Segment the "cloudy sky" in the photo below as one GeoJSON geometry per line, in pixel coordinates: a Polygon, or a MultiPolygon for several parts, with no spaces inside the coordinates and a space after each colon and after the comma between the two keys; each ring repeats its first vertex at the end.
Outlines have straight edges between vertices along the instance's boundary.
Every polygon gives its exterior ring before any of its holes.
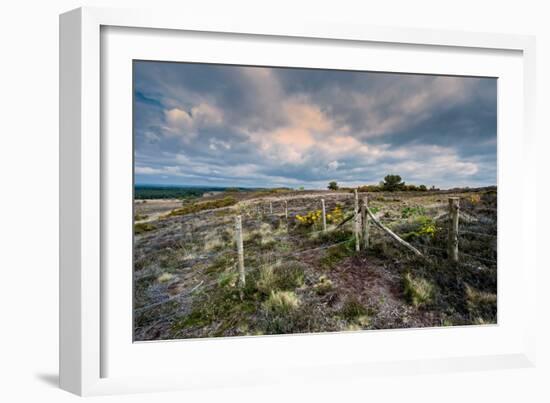
{"type": "Polygon", "coordinates": [[[400,174],[407,183],[447,187],[496,185],[496,79],[360,72],[135,61],[134,69],[135,184],[154,184],[262,187],[286,186],[290,187],[323,188],[333,179],[344,185],[376,184],[388,173],[400,174]]]}

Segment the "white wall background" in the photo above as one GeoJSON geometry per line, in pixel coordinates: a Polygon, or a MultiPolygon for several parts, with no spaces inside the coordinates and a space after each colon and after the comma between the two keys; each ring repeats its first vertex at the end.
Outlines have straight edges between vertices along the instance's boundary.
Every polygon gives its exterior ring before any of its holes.
{"type": "MultiPolygon", "coordinates": [[[[228,16],[245,13],[251,18],[267,14],[274,18],[291,19],[311,18],[380,25],[459,29],[478,31],[532,34],[537,36],[539,172],[550,173],[548,159],[550,126],[546,118],[550,105],[550,12],[545,9],[545,1],[463,0],[459,1],[423,0],[304,1],[292,0],[263,1],[155,0],[71,1],[10,0],[1,6],[0,44],[0,231],[0,400],[7,402],[76,402],[76,397],[57,389],[58,279],[58,14],[81,5],[120,7],[180,7],[184,13],[214,14],[228,16]]],[[[518,401],[535,402],[550,401],[550,392],[547,386],[550,376],[550,329],[548,325],[549,299],[546,292],[549,276],[539,262],[541,272],[539,282],[539,366],[534,369],[368,379],[344,384],[315,384],[290,388],[278,387],[187,392],[93,398],[98,401],[134,402],[229,401],[327,401],[396,401],[409,402],[518,401]]],[[[548,218],[543,217],[548,184],[538,178],[541,185],[538,191],[540,225],[538,233],[539,255],[546,248],[543,229],[548,227],[548,218]]]]}

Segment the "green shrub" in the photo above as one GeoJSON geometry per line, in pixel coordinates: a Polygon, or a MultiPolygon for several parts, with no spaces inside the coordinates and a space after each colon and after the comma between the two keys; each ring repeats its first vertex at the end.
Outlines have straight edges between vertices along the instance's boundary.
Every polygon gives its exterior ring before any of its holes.
{"type": "Polygon", "coordinates": [[[367,315],[367,310],[357,299],[352,297],[347,299],[344,303],[340,311],[340,315],[345,319],[349,321],[352,321],[364,316],[367,315]]]}

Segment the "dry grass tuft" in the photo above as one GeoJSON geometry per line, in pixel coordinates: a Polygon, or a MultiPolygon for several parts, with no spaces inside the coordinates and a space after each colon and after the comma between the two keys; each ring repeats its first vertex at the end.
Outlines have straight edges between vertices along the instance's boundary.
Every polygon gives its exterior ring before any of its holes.
{"type": "Polygon", "coordinates": [[[272,291],[269,298],[263,303],[263,308],[268,312],[278,314],[287,314],[292,312],[296,310],[300,304],[300,301],[298,297],[294,292],[290,291],[272,291]]]}
{"type": "Polygon", "coordinates": [[[465,290],[466,296],[467,308],[471,316],[477,324],[492,323],[496,323],[497,301],[497,295],[495,294],[479,291],[468,285],[466,285],[465,290]]]}
{"type": "Polygon", "coordinates": [[[434,301],[434,286],[429,282],[425,279],[419,277],[415,279],[410,273],[406,273],[403,278],[404,290],[404,294],[409,303],[418,308],[424,306],[428,305],[434,301]]]}
{"type": "Polygon", "coordinates": [[[158,282],[161,283],[166,283],[170,281],[174,278],[174,275],[170,273],[162,273],[157,279],[158,282]]]}
{"type": "Polygon", "coordinates": [[[333,282],[325,275],[321,275],[319,278],[318,282],[313,286],[314,289],[317,294],[322,295],[326,294],[332,290],[333,288],[333,282]]]}

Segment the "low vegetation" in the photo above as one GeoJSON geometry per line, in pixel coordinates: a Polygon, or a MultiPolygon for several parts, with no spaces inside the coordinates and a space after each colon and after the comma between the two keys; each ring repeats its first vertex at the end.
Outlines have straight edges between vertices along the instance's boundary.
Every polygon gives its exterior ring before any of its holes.
{"type": "Polygon", "coordinates": [[[217,209],[218,208],[231,206],[237,204],[237,199],[230,196],[228,196],[223,198],[209,201],[199,202],[193,202],[186,204],[181,208],[171,211],[167,216],[178,216],[191,214],[196,213],[207,210],[217,209]]]}
{"type": "Polygon", "coordinates": [[[465,287],[467,302],[467,307],[472,319],[479,323],[492,323],[496,317],[497,307],[497,298],[496,294],[481,291],[477,290],[467,284],[465,287]]]}
{"type": "Polygon", "coordinates": [[[268,313],[272,314],[281,315],[285,315],[296,310],[301,302],[294,291],[271,291],[269,298],[263,303],[263,307],[268,313]]]}
{"type": "Polygon", "coordinates": [[[423,307],[428,305],[434,301],[434,286],[426,279],[419,277],[413,277],[410,273],[406,273],[403,278],[404,297],[415,307],[423,307]]]}
{"type": "Polygon", "coordinates": [[[134,234],[138,235],[147,232],[155,230],[157,227],[154,225],[150,223],[138,223],[134,225],[134,234]]]}

